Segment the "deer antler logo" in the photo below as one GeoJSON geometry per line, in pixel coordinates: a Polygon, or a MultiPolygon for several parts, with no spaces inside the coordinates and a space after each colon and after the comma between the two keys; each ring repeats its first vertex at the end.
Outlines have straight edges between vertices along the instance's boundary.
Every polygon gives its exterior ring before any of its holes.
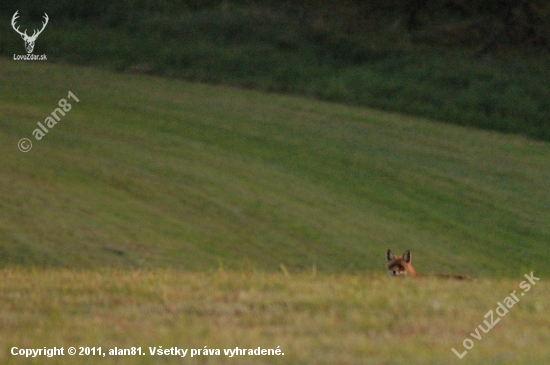
{"type": "Polygon", "coordinates": [[[22,38],[25,42],[25,47],[28,54],[32,53],[34,48],[35,42],[37,38],[45,28],[49,20],[48,15],[45,13],[44,17],[45,21],[42,27],[39,31],[34,30],[32,36],[28,36],[26,32],[27,30],[23,32],[19,31],[19,27],[16,28],[16,20],[18,17],[18,11],[16,11],[12,18],[11,24],[13,28],[17,33],[21,35],[22,38]]]}

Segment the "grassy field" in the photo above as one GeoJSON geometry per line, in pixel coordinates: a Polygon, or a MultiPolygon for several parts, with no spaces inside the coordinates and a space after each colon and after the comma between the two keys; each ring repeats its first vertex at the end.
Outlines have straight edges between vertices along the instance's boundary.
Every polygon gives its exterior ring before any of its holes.
{"type": "Polygon", "coordinates": [[[0,362],[10,364],[183,363],[178,357],[131,357],[26,359],[10,356],[10,347],[31,348],[62,346],[142,347],[147,354],[150,346],[190,348],[282,348],[285,357],[198,357],[184,361],[191,364],[255,363],[322,364],[448,364],[459,361],[450,348],[463,351],[462,342],[484,319],[484,315],[518,287],[526,272],[542,278],[490,333],[484,334],[462,361],[475,364],[536,363],[548,358],[548,295],[546,255],[550,232],[550,144],[520,137],[482,131],[356,107],[143,76],[120,75],[84,68],[0,60],[0,309],[0,362]],[[416,271],[466,274],[480,279],[476,282],[401,281],[383,277],[386,248],[398,253],[411,248],[416,271]],[[79,100],[40,141],[32,133],[71,91],[79,100]],[[20,138],[30,138],[34,147],[25,154],[17,149],[20,138]]]}
{"type": "Polygon", "coordinates": [[[519,285],[523,277],[514,280],[466,282],[438,280],[401,280],[379,275],[329,275],[311,272],[292,275],[240,272],[184,273],[172,270],[140,271],[114,271],[42,270],[37,272],[3,269],[0,273],[0,325],[0,361],[4,364],[314,364],[455,364],[544,364],[550,355],[547,344],[550,339],[549,302],[550,287],[543,277],[521,297],[519,285]],[[101,347],[106,354],[110,349],[140,347],[146,356],[73,356],[28,358],[9,355],[13,346],[20,348],[64,347],[66,353],[70,347],[101,347]],[[281,349],[283,356],[225,356],[224,349],[246,348],[281,349]],[[176,348],[189,349],[186,357],[150,355],[149,347],[176,348]],[[498,323],[486,334],[478,329],[481,339],[477,340],[470,336],[483,321],[490,309],[498,323]],[[502,317],[495,313],[498,304],[514,291],[520,300],[502,317]],[[464,353],[463,341],[467,338],[473,340],[474,346],[460,361],[451,349],[464,353]],[[220,355],[190,356],[191,349],[202,349],[220,349],[220,355]]]}
{"type": "Polygon", "coordinates": [[[175,268],[188,270],[248,268],[273,271],[282,263],[292,270],[315,267],[324,272],[375,272],[383,268],[386,248],[399,252],[410,248],[419,271],[459,272],[472,276],[515,278],[528,270],[550,275],[545,259],[546,245],[550,238],[550,190],[550,144],[518,137],[479,131],[365,109],[282,96],[140,76],[126,76],[78,68],[0,61],[0,150],[2,157],[0,164],[0,262],[4,265],[27,265],[41,267],[82,267],[175,268]],[[70,92],[81,100],[39,141],[31,134],[70,92]],[[16,146],[21,138],[32,139],[33,149],[22,154],[16,146]]]}

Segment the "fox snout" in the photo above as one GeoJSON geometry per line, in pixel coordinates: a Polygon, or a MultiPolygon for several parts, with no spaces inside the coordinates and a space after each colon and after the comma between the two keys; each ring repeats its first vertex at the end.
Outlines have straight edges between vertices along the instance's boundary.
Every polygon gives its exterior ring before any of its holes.
{"type": "Polygon", "coordinates": [[[402,268],[393,268],[389,270],[390,275],[393,276],[401,276],[409,274],[402,268]]]}

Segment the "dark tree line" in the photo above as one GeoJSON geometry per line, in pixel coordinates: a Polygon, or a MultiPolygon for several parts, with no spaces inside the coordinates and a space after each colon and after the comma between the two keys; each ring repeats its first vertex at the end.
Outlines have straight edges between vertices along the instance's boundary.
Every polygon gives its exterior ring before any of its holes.
{"type": "Polygon", "coordinates": [[[456,42],[478,47],[477,54],[481,55],[489,51],[497,44],[511,47],[528,45],[550,50],[550,1],[546,0],[389,0],[347,0],[339,1],[317,0],[174,0],[125,0],[117,1],[95,0],[31,0],[18,4],[5,0],[0,0],[0,8],[2,12],[8,14],[18,10],[30,18],[38,20],[46,10],[52,19],[72,21],[91,21],[113,27],[144,19],[155,14],[159,14],[176,16],[180,14],[227,6],[270,9],[268,10],[283,14],[304,24],[317,26],[322,23],[329,31],[353,33],[380,32],[380,25],[385,23],[387,28],[412,34],[429,30],[433,33],[432,39],[455,37],[456,42]]]}

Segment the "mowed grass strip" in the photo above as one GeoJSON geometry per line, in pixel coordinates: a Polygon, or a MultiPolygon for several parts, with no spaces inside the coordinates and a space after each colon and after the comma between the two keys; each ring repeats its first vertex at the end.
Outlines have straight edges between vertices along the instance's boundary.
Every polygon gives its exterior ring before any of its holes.
{"type": "Polygon", "coordinates": [[[0,274],[0,361],[4,364],[303,364],[451,364],[459,361],[450,348],[463,352],[463,339],[471,338],[475,344],[463,360],[471,364],[520,364],[543,363],[550,354],[547,344],[550,339],[549,304],[549,285],[543,277],[521,297],[520,282],[527,280],[522,276],[510,280],[469,282],[431,279],[404,280],[378,275],[329,275],[308,271],[289,274],[227,271],[188,273],[172,270],[4,270],[0,274]],[[141,347],[146,356],[109,357],[79,356],[25,358],[9,354],[13,345],[19,348],[68,347],[102,347],[102,351],[117,348],[141,347]],[[481,341],[469,336],[483,321],[487,312],[493,309],[515,290],[519,300],[487,334],[480,331],[481,341]],[[176,356],[150,356],[149,347],[220,349],[222,356],[202,356],[181,358],[176,356]],[[223,349],[280,348],[285,356],[239,356],[232,358],[223,355],[223,349]]]}
{"type": "Polygon", "coordinates": [[[545,258],[550,234],[550,144],[525,138],[475,130],[366,109],[304,99],[141,76],[117,75],[102,71],[41,63],[28,63],[0,60],[0,253],[2,266],[168,268],[196,271],[219,268],[277,271],[281,262],[292,270],[303,270],[313,266],[326,273],[381,272],[387,247],[399,254],[410,248],[417,271],[465,274],[475,277],[516,277],[528,271],[550,274],[545,258]],[[31,133],[71,90],[81,101],[41,140],[34,140],[31,133]],[[33,149],[25,154],[17,150],[17,142],[24,137],[33,139],[33,149]]]}

